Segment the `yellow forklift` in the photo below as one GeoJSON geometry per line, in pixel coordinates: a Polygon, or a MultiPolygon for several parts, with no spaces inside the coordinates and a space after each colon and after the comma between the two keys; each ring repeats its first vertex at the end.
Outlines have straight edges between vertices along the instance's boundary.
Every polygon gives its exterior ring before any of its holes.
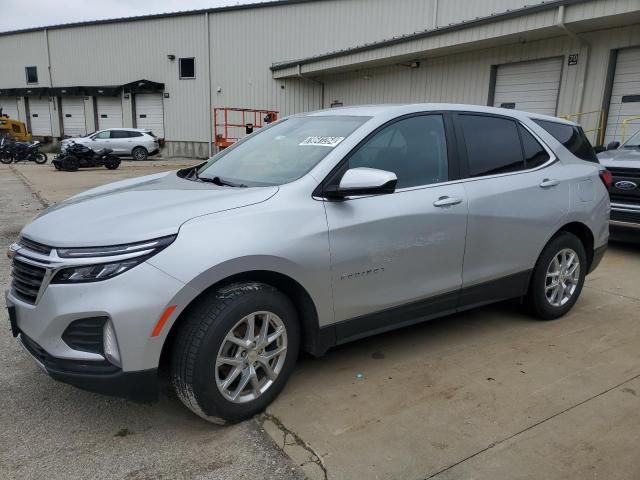
{"type": "Polygon", "coordinates": [[[5,138],[9,140],[24,141],[32,141],[32,135],[27,130],[25,123],[15,119],[10,118],[9,115],[2,113],[2,108],[0,108],[0,139],[5,138]]]}

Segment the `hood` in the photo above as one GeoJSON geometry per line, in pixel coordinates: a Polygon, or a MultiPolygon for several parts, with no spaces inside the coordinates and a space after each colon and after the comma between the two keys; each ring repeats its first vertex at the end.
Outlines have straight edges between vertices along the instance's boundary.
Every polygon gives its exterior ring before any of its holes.
{"type": "Polygon", "coordinates": [[[620,148],[620,149],[605,151],[598,154],[598,158],[601,164],[606,167],[636,169],[640,169],[640,149],[635,148],[631,149],[620,148]]]}
{"type": "Polygon", "coordinates": [[[184,222],[195,217],[210,214],[263,202],[271,197],[278,191],[278,187],[241,188],[223,187],[208,183],[190,181],[179,177],[175,171],[156,174],[117,182],[89,190],[48,208],[22,230],[22,234],[37,242],[56,247],[107,246],[146,240],[176,233],[184,222]]]}

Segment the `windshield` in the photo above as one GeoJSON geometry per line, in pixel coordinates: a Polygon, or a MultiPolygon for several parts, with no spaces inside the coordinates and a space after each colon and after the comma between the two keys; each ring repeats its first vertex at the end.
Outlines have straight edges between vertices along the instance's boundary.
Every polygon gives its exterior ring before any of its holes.
{"type": "Polygon", "coordinates": [[[221,152],[213,157],[198,170],[198,178],[207,180],[220,179],[225,182],[250,186],[263,186],[280,185],[294,181],[306,174],[346,138],[370,118],[361,116],[304,116],[286,119],[263,128],[249,138],[230,149],[221,152]]]}
{"type": "Polygon", "coordinates": [[[633,135],[623,144],[623,148],[640,148],[640,130],[633,135]]]}

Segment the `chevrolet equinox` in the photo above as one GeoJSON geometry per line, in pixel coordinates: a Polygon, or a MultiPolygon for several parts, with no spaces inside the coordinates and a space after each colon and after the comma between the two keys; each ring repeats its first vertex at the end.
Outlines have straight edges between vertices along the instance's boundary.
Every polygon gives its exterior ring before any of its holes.
{"type": "Polygon", "coordinates": [[[610,204],[606,185],[610,180],[579,125],[555,118],[510,110],[461,105],[425,104],[343,108],[291,116],[259,130],[196,167],[130,179],[95,188],[48,208],[24,228],[8,251],[12,261],[12,284],[6,294],[12,333],[42,369],[55,379],[101,393],[150,402],[158,395],[159,371],[166,372],[183,404],[200,416],[214,422],[238,422],[264,409],[282,390],[302,349],[318,357],[334,345],[498,301],[521,298],[535,316],[546,321],[563,316],[576,304],[586,276],[598,265],[607,247],[610,204]]]}

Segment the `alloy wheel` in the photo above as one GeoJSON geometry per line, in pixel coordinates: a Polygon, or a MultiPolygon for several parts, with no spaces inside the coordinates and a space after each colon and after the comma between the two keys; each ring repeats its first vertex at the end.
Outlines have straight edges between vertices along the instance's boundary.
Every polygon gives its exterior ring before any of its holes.
{"type": "Polygon", "coordinates": [[[578,254],[573,250],[569,248],[565,248],[558,252],[551,261],[547,269],[545,285],[545,295],[549,303],[555,307],[560,307],[566,304],[573,296],[577,288],[580,277],[580,260],[578,254]]]}
{"type": "Polygon", "coordinates": [[[220,393],[228,400],[234,403],[246,403],[256,399],[267,391],[273,384],[282,370],[285,362],[287,351],[287,333],[285,325],[279,316],[271,312],[265,311],[256,311],[244,317],[228,332],[223,341],[217,356],[215,366],[215,380],[220,393]]]}

